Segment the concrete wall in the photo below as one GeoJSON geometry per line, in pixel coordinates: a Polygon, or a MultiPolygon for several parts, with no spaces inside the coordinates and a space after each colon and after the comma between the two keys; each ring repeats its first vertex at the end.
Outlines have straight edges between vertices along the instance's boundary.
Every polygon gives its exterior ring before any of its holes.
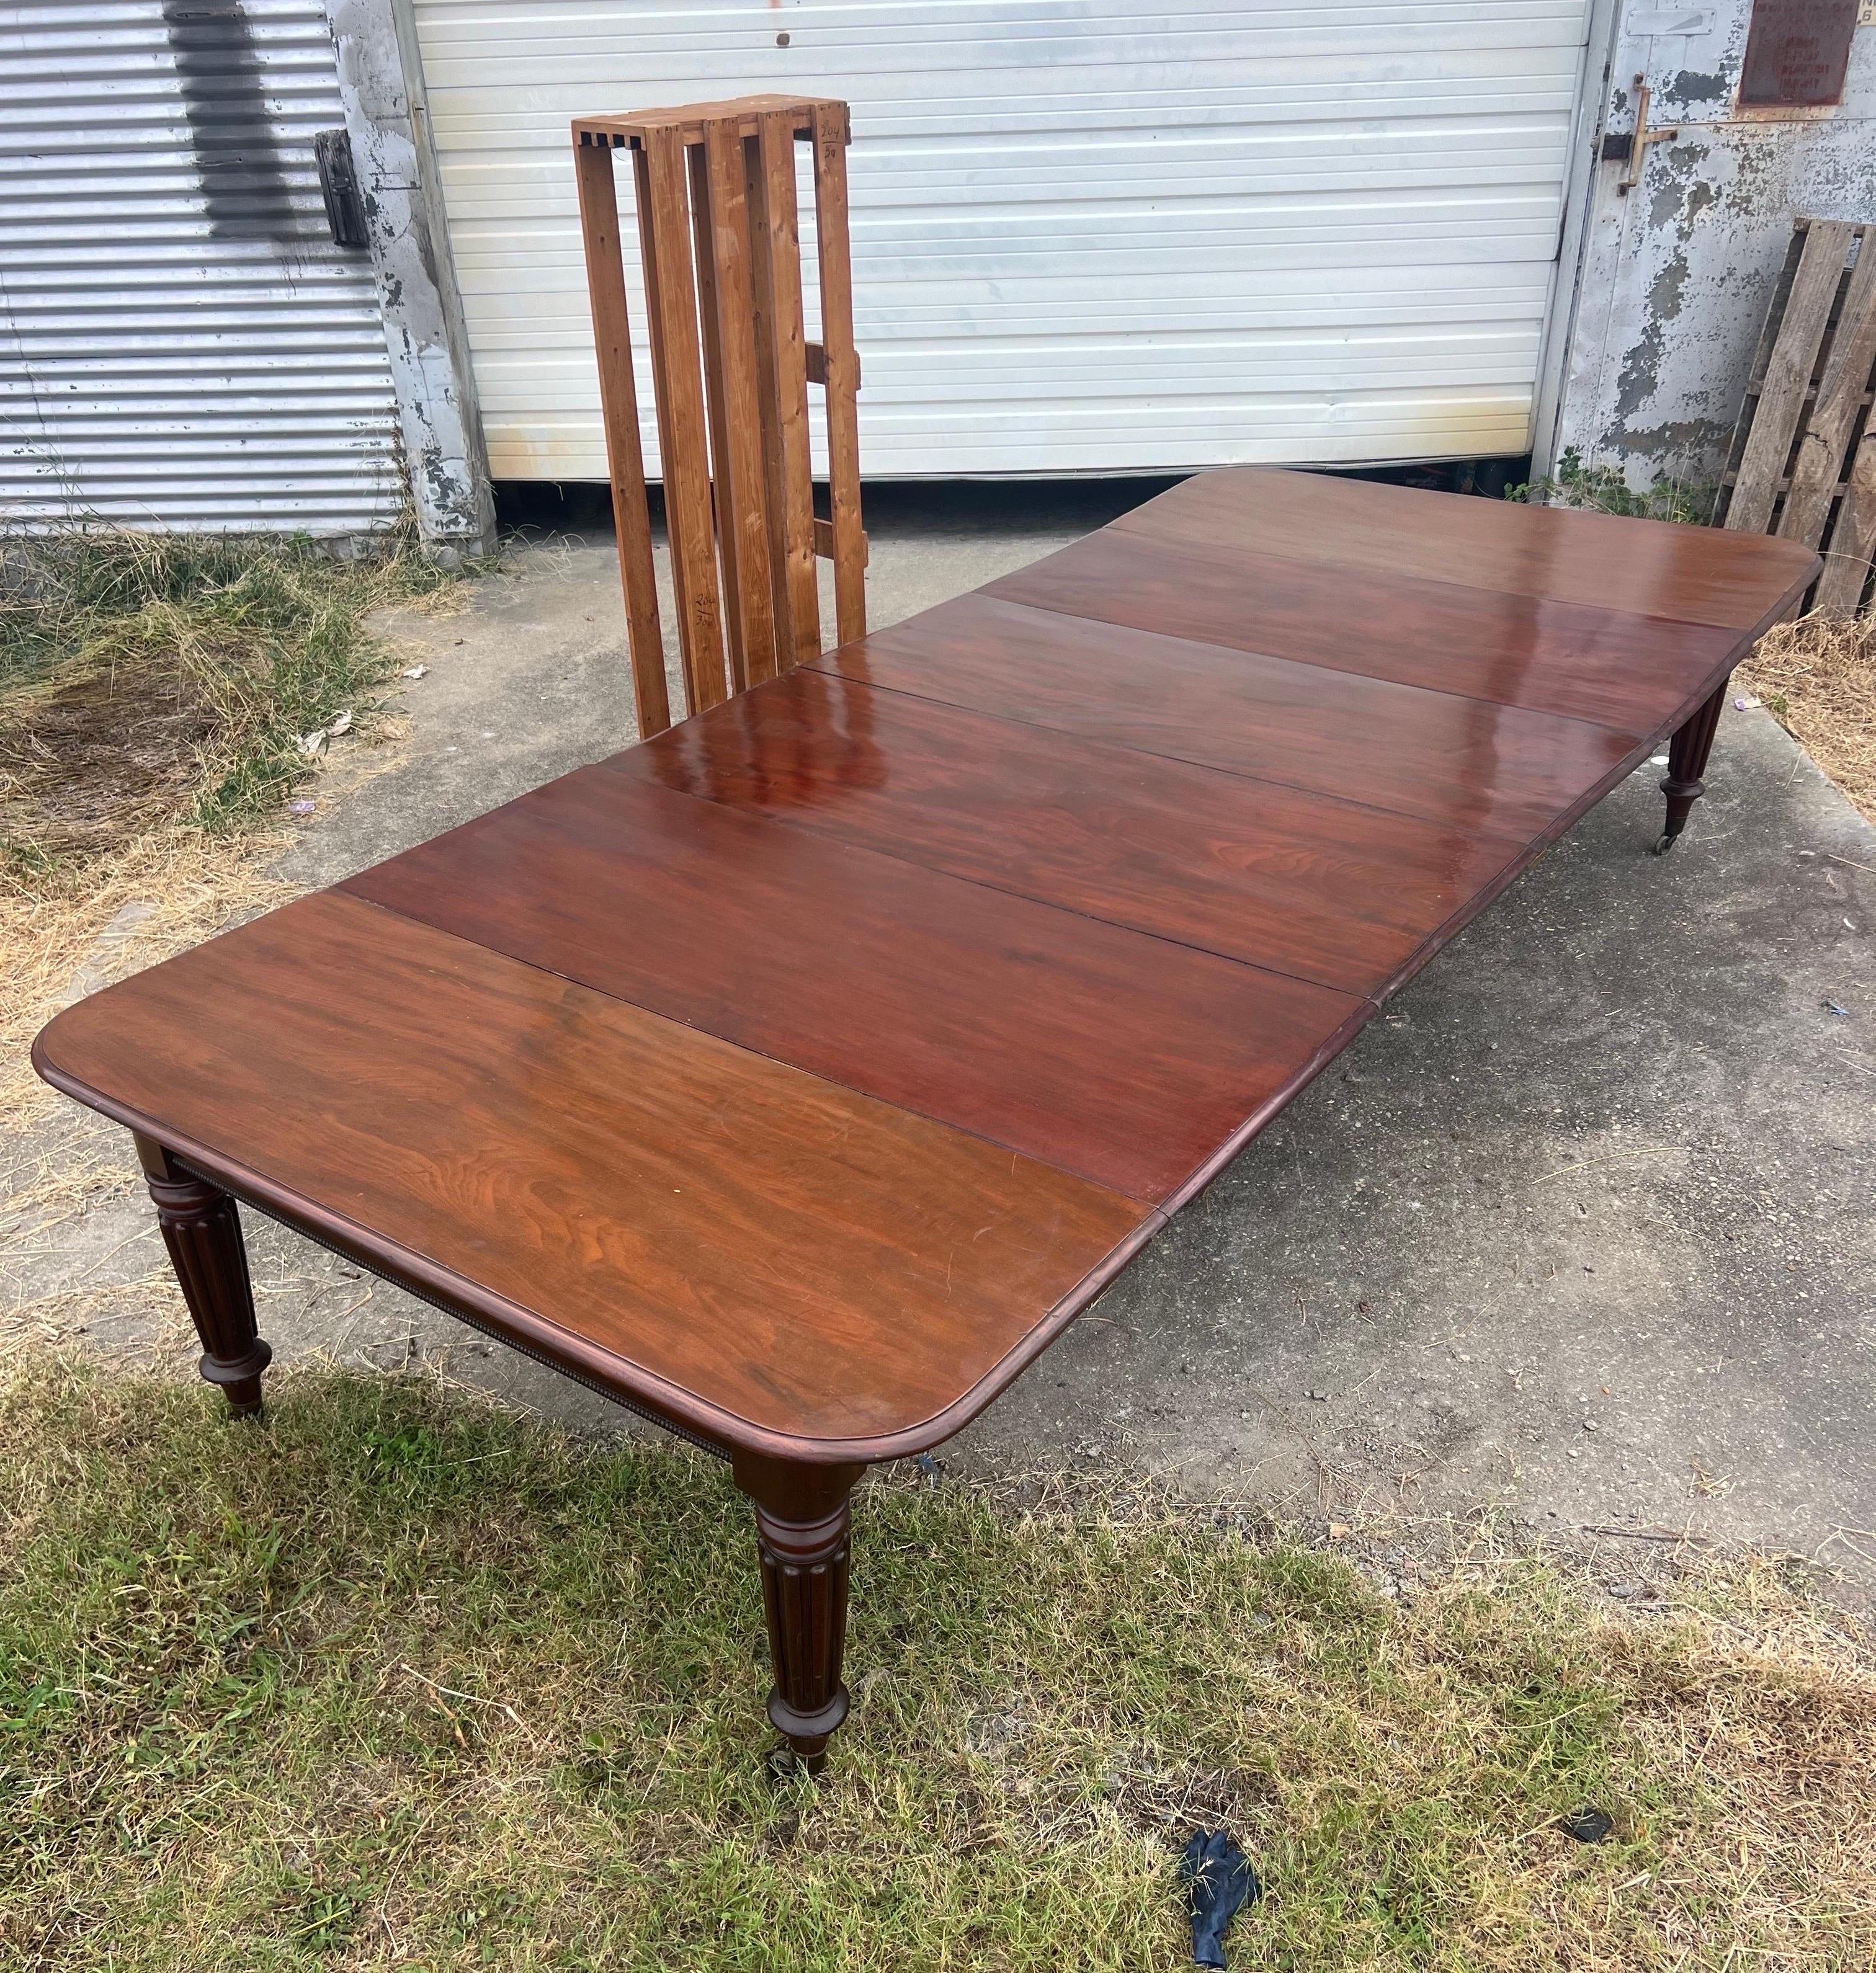
{"type": "Polygon", "coordinates": [[[1638,74],[1651,89],[1650,128],[1675,127],[1678,136],[1648,147],[1642,182],[1625,196],[1617,191],[1620,163],[1596,163],[1570,323],[1563,391],[1549,460],[1573,446],[1590,460],[1618,465],[1637,487],[1664,473],[1704,484],[1720,472],[1771,291],[1797,215],[1876,222],[1876,7],[1855,35],[1842,106],[1823,111],[1739,113],[1735,105],[1751,9],[1750,0],[1716,0],[1685,8],[1629,3],[1616,28],[1603,90],[1603,133],[1633,131],[1638,74]]]}

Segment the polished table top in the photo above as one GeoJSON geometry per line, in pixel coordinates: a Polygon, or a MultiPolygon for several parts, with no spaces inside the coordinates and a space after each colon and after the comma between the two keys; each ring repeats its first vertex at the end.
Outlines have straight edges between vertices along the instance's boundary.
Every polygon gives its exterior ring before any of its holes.
{"type": "Polygon", "coordinates": [[[162,1143],[218,1183],[603,1388],[715,1443],[800,1459],[866,1461],[936,1444],[985,1405],[1475,912],[1695,708],[1815,575],[1815,558],[1793,543],[1280,472],[1230,470],[1191,479],[1076,545],[796,672],[75,1006],[41,1036],[35,1058],[57,1085],[162,1143]]]}

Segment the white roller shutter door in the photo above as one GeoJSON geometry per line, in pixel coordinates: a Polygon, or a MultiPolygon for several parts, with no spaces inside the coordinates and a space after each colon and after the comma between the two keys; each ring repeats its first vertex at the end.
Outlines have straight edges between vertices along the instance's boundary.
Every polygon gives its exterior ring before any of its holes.
{"type": "Polygon", "coordinates": [[[515,479],[603,478],[605,466],[566,134],[572,116],[770,90],[843,96],[853,106],[853,234],[864,465],[869,475],[1043,474],[1176,469],[1230,462],[1342,462],[1516,453],[1528,444],[1590,0],[1331,0],[1309,5],[1192,1],[1156,15],[1118,0],[799,0],[755,5],[697,0],[413,0],[493,474],[515,479]]]}

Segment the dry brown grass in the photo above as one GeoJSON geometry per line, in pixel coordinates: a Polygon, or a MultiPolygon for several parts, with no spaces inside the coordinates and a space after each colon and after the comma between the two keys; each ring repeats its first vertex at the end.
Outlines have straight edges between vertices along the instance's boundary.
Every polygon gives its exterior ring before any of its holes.
{"type": "MultiPolygon", "coordinates": [[[[384,604],[449,609],[460,592],[408,539],[392,537],[379,555],[341,564],[306,542],[83,532],[0,543],[0,1131],[16,1135],[51,1106],[27,1059],[32,1035],[68,1000],[166,957],[293,895],[267,869],[287,839],[273,829],[285,799],[327,763],[300,751],[299,737],[345,712],[350,731],[380,742],[394,729],[385,706],[399,656],[365,627],[368,613],[384,604]]],[[[0,1191],[18,1211],[25,1194],[70,1185],[74,1172],[21,1173],[44,1148],[15,1144],[0,1160],[0,1191]]]]}
{"type": "Polygon", "coordinates": [[[1876,612],[1853,619],[1814,613],[1768,632],[1737,676],[1739,682],[1756,695],[1866,818],[1876,823],[1876,612]]]}
{"type": "Polygon", "coordinates": [[[200,942],[237,916],[268,908],[292,895],[292,887],[267,875],[266,864],[285,839],[270,834],[228,839],[177,828],[138,836],[92,865],[82,888],[60,884],[36,892],[21,887],[0,894],[0,1124],[15,1130],[44,1106],[47,1094],[32,1074],[27,1054],[34,1034],[67,1000],[200,942]]]}

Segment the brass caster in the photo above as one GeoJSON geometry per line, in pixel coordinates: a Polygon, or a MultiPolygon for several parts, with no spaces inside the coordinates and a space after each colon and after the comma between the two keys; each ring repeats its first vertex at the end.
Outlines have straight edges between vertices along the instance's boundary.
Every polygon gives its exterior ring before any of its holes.
{"type": "Polygon", "coordinates": [[[765,1769],[770,1784],[778,1790],[794,1787],[804,1780],[814,1780],[825,1765],[826,1755],[804,1757],[784,1742],[771,1749],[765,1757],[765,1769]]]}

